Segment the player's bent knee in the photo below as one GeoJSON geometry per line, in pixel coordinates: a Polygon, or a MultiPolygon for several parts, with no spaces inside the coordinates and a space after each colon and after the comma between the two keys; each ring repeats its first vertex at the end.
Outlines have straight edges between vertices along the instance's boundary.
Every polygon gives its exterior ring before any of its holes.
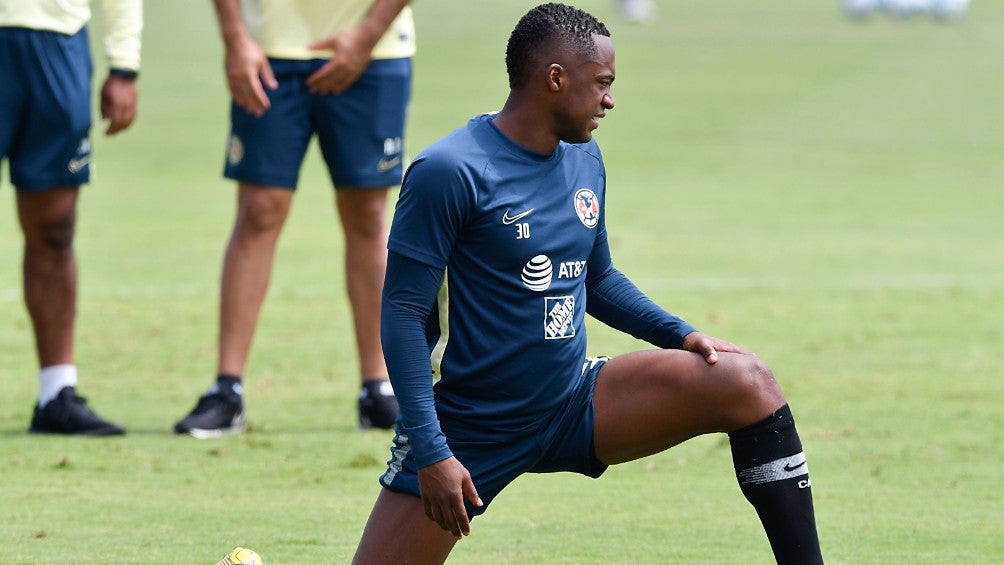
{"type": "Polygon", "coordinates": [[[740,397],[751,404],[767,410],[773,410],[784,403],[784,397],[771,369],[763,360],[754,355],[742,355],[741,370],[737,378],[741,387],[740,397]]]}

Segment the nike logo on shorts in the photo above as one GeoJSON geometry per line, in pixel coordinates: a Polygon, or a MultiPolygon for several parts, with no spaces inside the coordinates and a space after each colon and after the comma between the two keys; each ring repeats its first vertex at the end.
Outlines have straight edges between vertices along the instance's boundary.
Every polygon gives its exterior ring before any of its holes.
{"type": "Polygon", "coordinates": [[[72,173],[77,173],[83,169],[92,162],[93,158],[91,155],[89,155],[76,159],[71,159],[68,163],[68,170],[72,173]]]}
{"type": "Polygon", "coordinates": [[[376,168],[379,173],[385,173],[391,170],[402,162],[402,158],[399,154],[398,156],[388,159],[385,158],[378,161],[376,168]]]}

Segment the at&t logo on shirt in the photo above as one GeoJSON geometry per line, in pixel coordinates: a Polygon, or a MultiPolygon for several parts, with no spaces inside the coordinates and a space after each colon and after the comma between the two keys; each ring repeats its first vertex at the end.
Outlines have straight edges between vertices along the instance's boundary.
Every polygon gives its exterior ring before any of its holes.
{"type": "Polygon", "coordinates": [[[522,271],[521,276],[522,281],[526,287],[533,291],[542,292],[548,289],[551,285],[553,273],[553,267],[550,259],[545,255],[541,254],[534,257],[526,263],[522,271]]]}

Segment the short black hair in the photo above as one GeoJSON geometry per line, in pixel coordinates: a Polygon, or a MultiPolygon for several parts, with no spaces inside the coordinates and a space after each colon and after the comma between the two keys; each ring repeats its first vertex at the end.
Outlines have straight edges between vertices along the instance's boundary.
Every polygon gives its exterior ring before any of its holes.
{"type": "Polygon", "coordinates": [[[564,43],[567,47],[584,55],[595,55],[597,51],[592,37],[594,34],[610,37],[610,33],[604,24],[591,15],[577,8],[559,3],[546,3],[533,8],[521,18],[512,32],[508,41],[505,58],[510,88],[520,88],[529,80],[533,67],[543,48],[549,41],[558,40],[564,43]]]}

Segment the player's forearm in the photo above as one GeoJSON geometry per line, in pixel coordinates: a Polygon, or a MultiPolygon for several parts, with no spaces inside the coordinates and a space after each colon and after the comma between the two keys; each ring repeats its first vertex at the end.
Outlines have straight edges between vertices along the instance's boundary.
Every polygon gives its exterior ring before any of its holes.
{"type": "Polygon", "coordinates": [[[356,27],[370,48],[377,44],[403,9],[409,4],[409,0],[376,0],[372,5],[365,19],[356,27]]]}
{"type": "Polygon", "coordinates": [[[624,275],[611,266],[608,270],[588,283],[587,313],[609,326],[662,348],[682,348],[684,337],[696,329],[690,324],[666,311],[653,302],[624,275]]]}
{"type": "Polygon", "coordinates": [[[447,446],[445,436],[441,430],[436,413],[432,384],[433,380],[428,351],[421,328],[423,324],[392,305],[388,309],[385,304],[386,317],[382,318],[382,330],[384,349],[388,370],[398,403],[403,431],[407,437],[419,467],[424,467],[450,457],[452,453],[447,446]]]}
{"type": "Polygon", "coordinates": [[[442,277],[442,272],[391,251],[388,257],[386,280],[383,293],[381,317],[381,337],[389,375],[399,404],[401,422],[419,466],[423,467],[452,456],[440,427],[436,411],[432,385],[433,381],[429,351],[424,329],[442,277]]]}
{"type": "Polygon", "coordinates": [[[215,7],[221,36],[225,45],[229,46],[238,41],[244,40],[248,35],[241,10],[239,0],[214,0],[215,7]]]}

